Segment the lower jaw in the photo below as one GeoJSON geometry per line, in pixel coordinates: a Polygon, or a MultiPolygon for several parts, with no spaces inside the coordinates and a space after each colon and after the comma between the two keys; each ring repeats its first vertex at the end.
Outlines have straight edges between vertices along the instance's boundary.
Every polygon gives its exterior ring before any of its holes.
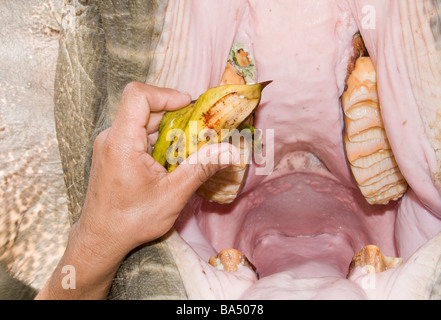
{"type": "MultiPolygon", "coordinates": [[[[300,169],[297,167],[281,170],[277,170],[263,182],[251,187],[232,204],[222,206],[197,199],[192,206],[193,217],[186,216],[178,221],[176,229],[188,243],[198,244],[192,247],[202,259],[207,262],[210,255],[215,255],[225,249],[233,248],[243,252],[255,267],[260,280],[254,285],[259,295],[265,292],[261,287],[267,282],[272,284],[271,290],[278,290],[281,298],[285,290],[279,290],[283,280],[273,280],[287,277],[291,280],[303,280],[310,279],[312,286],[318,285],[318,279],[332,278],[344,280],[345,285],[349,265],[354,254],[368,244],[376,244],[387,255],[395,256],[394,227],[396,212],[396,204],[372,207],[367,204],[356,188],[343,185],[321,166],[300,169]]],[[[310,158],[311,154],[303,153],[304,159],[310,158]]]]}
{"type": "Polygon", "coordinates": [[[343,236],[323,233],[318,235],[289,237],[282,235],[274,235],[268,236],[261,240],[256,246],[253,251],[254,263],[261,279],[282,272],[289,271],[294,279],[300,279],[326,277],[345,278],[348,270],[348,261],[350,261],[354,253],[353,248],[347,239],[343,236]]]}

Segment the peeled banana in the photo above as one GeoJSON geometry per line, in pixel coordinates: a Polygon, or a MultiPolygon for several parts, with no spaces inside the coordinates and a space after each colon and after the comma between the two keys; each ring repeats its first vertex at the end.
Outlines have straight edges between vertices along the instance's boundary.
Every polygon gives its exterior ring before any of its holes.
{"type": "Polygon", "coordinates": [[[186,107],[176,111],[168,112],[164,115],[160,124],[159,130],[160,134],[156,143],[155,144],[153,152],[153,158],[168,169],[167,154],[168,153],[163,151],[168,149],[172,143],[171,139],[167,139],[171,130],[179,129],[184,130],[193,111],[194,101],[186,107]]]}
{"type": "Polygon", "coordinates": [[[199,97],[195,102],[184,108],[176,111],[166,113],[161,121],[158,140],[154,147],[153,154],[153,158],[166,167],[170,173],[186,158],[206,144],[227,141],[234,129],[238,128],[253,112],[259,106],[262,91],[271,81],[252,85],[227,85],[211,88],[199,97]],[[209,140],[205,139],[204,130],[209,132],[210,136],[209,140]]]}
{"type": "MultiPolygon", "coordinates": [[[[228,167],[219,171],[198,189],[197,194],[209,201],[224,204],[233,202],[238,196],[244,185],[249,168],[249,163],[244,159],[247,159],[247,152],[250,147],[245,141],[235,146],[240,149],[242,162],[238,165],[228,167]]],[[[238,84],[255,84],[257,77],[257,71],[252,52],[252,47],[250,43],[233,43],[225,69],[221,79],[221,85],[238,84]]],[[[245,128],[250,130],[254,140],[256,137],[252,126],[254,123],[254,113],[240,126],[239,131],[245,128]]],[[[258,137],[253,144],[253,151],[259,153],[261,145],[258,137]]]]}
{"type": "Polygon", "coordinates": [[[399,199],[407,190],[407,184],[398,167],[388,140],[381,115],[380,104],[377,88],[376,72],[372,60],[368,57],[360,36],[354,38],[355,57],[348,69],[349,73],[346,84],[346,89],[342,96],[342,105],[345,117],[345,126],[344,139],[347,157],[354,177],[361,192],[369,204],[386,204],[390,201],[399,199]]]}

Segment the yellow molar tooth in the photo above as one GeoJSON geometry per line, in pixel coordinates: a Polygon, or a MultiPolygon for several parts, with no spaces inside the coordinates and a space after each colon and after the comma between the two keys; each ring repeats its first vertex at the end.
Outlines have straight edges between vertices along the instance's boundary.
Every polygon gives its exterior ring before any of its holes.
{"type": "Polygon", "coordinates": [[[397,185],[401,183],[404,179],[399,171],[392,174],[390,174],[384,177],[381,180],[369,185],[363,186],[364,185],[359,185],[359,187],[363,194],[367,197],[372,197],[375,195],[380,194],[387,190],[388,190],[397,185]]]}
{"type": "MultiPolygon", "coordinates": [[[[249,165],[245,163],[241,166],[230,166],[216,173],[212,178],[207,181],[198,189],[197,194],[207,200],[222,204],[227,204],[234,201],[243,187],[248,171],[249,165]]],[[[221,81],[221,85],[234,84],[245,84],[245,79],[240,74],[240,73],[233,65],[230,60],[228,61],[223,75],[221,81]]],[[[240,146],[241,154],[245,152],[244,146],[240,146]]],[[[248,59],[248,53],[246,53],[247,61],[248,59]]]]}
{"type": "Polygon", "coordinates": [[[198,189],[197,194],[207,200],[223,204],[230,203],[234,201],[239,193],[242,189],[249,167],[248,162],[249,160],[248,147],[245,145],[246,141],[242,141],[241,145],[236,147],[240,148],[241,156],[241,160],[240,164],[234,165],[226,168],[218,172],[198,189]]]}
{"type": "Polygon", "coordinates": [[[391,149],[391,148],[387,139],[374,139],[361,142],[350,142],[348,138],[345,134],[345,141],[347,156],[350,162],[351,162],[361,157],[365,157],[374,153],[378,151],[384,150],[391,149]]]}
{"type": "Polygon", "coordinates": [[[354,175],[354,177],[359,185],[362,186],[370,184],[379,180],[389,173],[390,174],[393,172],[399,172],[394,158],[387,158],[367,168],[358,168],[354,167],[352,168],[354,175]]]}
{"type": "Polygon", "coordinates": [[[348,140],[351,142],[363,142],[371,140],[379,140],[383,139],[386,140],[387,138],[384,128],[380,127],[371,127],[369,128],[364,130],[356,134],[352,135],[348,135],[348,140]]]}
{"type": "Polygon", "coordinates": [[[379,116],[379,112],[380,110],[378,104],[378,103],[370,101],[363,101],[356,104],[346,111],[345,112],[346,117],[353,121],[362,119],[367,118],[375,119],[378,120],[379,116]]]}
{"type": "Polygon", "coordinates": [[[234,249],[226,249],[222,251],[216,256],[214,256],[209,259],[209,264],[218,269],[218,270],[222,270],[228,272],[235,272],[241,267],[245,266],[249,268],[255,272],[255,267],[251,264],[244,254],[238,250],[234,249]]]}
{"type": "Polygon", "coordinates": [[[367,274],[374,274],[383,272],[401,266],[403,263],[403,259],[395,257],[391,257],[383,255],[378,247],[374,245],[367,245],[360,251],[353,256],[352,261],[349,267],[347,278],[351,276],[357,267],[363,268],[367,274]]]}
{"type": "Polygon", "coordinates": [[[378,152],[369,155],[365,157],[361,157],[351,163],[353,168],[361,168],[365,169],[370,167],[380,162],[390,158],[393,158],[393,160],[396,164],[393,154],[392,150],[388,149],[390,150],[382,150],[378,152]]]}
{"type": "Polygon", "coordinates": [[[366,197],[367,202],[372,205],[374,204],[378,204],[385,205],[389,203],[389,201],[394,201],[399,199],[406,192],[407,188],[407,183],[404,179],[402,182],[393,186],[390,186],[389,189],[385,190],[381,192],[378,192],[374,195],[370,197],[366,197]]]}
{"type": "Polygon", "coordinates": [[[361,56],[355,61],[355,65],[347,80],[347,88],[342,96],[342,106],[345,118],[345,127],[344,140],[347,158],[350,164],[351,170],[361,192],[369,204],[386,204],[390,201],[399,199],[407,190],[407,184],[399,169],[390,146],[381,116],[374,65],[369,57],[361,56]]]}

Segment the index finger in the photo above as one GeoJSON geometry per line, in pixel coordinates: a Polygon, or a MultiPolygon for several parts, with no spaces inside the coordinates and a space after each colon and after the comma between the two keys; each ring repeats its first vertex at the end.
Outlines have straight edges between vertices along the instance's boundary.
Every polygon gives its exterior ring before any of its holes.
{"type": "Polygon", "coordinates": [[[156,87],[138,82],[132,82],[127,85],[122,95],[112,128],[112,138],[117,140],[122,139],[129,141],[133,138],[143,137],[146,141],[146,127],[150,118],[150,112],[156,112],[176,110],[187,105],[191,102],[190,96],[173,89],[156,87]]]}

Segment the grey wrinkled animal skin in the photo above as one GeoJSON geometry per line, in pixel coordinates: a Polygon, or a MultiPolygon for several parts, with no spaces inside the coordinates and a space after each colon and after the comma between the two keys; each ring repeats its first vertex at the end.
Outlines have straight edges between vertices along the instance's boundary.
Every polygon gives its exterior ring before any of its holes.
{"type": "MultiPolygon", "coordinates": [[[[58,51],[59,24],[63,0],[0,0],[0,20],[2,24],[0,31],[0,265],[4,266],[13,277],[37,289],[41,288],[57,264],[64,250],[70,226],[67,211],[66,187],[63,180],[63,175],[56,136],[53,109],[53,95],[54,77],[58,51]]],[[[2,285],[8,278],[2,276],[2,285]]],[[[9,297],[1,294],[2,299],[9,297]]]]}
{"type": "MultiPolygon", "coordinates": [[[[140,0],[119,2],[99,1],[74,1],[66,2],[62,22],[62,27],[55,83],[55,119],[62,163],[69,201],[69,211],[72,223],[79,218],[86,191],[93,141],[97,134],[111,125],[124,87],[131,81],[146,82],[152,60],[150,52],[154,51],[159,38],[165,13],[166,1],[145,1],[140,0]]],[[[110,299],[182,299],[187,297],[177,268],[165,242],[158,241],[133,251],[126,259],[116,277],[109,295],[110,299]]]]}
{"type": "MultiPolygon", "coordinates": [[[[123,88],[131,81],[145,82],[149,75],[152,58],[162,30],[167,0],[129,0],[125,1],[85,0],[0,0],[0,69],[0,203],[0,299],[32,299],[51,274],[64,250],[70,225],[78,219],[86,191],[93,141],[97,134],[111,125],[123,88]]],[[[129,254],[116,276],[108,299],[187,299],[183,283],[164,238],[136,249],[129,254]]],[[[441,48],[440,0],[428,0],[438,9],[431,17],[431,26],[441,48]]],[[[433,289],[428,295],[434,299],[440,299],[441,276],[438,271],[433,278],[433,289]]]]}
{"type": "Polygon", "coordinates": [[[35,298],[37,291],[33,288],[24,284],[18,280],[14,278],[6,272],[4,267],[0,267],[0,300],[31,300],[35,298]]]}
{"type": "MultiPolygon", "coordinates": [[[[0,15],[3,25],[0,31],[0,67],[0,164],[0,199],[3,205],[0,209],[0,299],[32,298],[51,274],[63,253],[70,227],[79,217],[86,190],[93,140],[97,134],[111,125],[123,88],[131,81],[146,81],[152,59],[150,53],[154,50],[160,35],[167,1],[130,1],[0,0],[0,15]]],[[[109,295],[109,299],[184,299],[186,295],[179,273],[165,241],[156,241],[130,253],[117,275],[109,295]]]]}

